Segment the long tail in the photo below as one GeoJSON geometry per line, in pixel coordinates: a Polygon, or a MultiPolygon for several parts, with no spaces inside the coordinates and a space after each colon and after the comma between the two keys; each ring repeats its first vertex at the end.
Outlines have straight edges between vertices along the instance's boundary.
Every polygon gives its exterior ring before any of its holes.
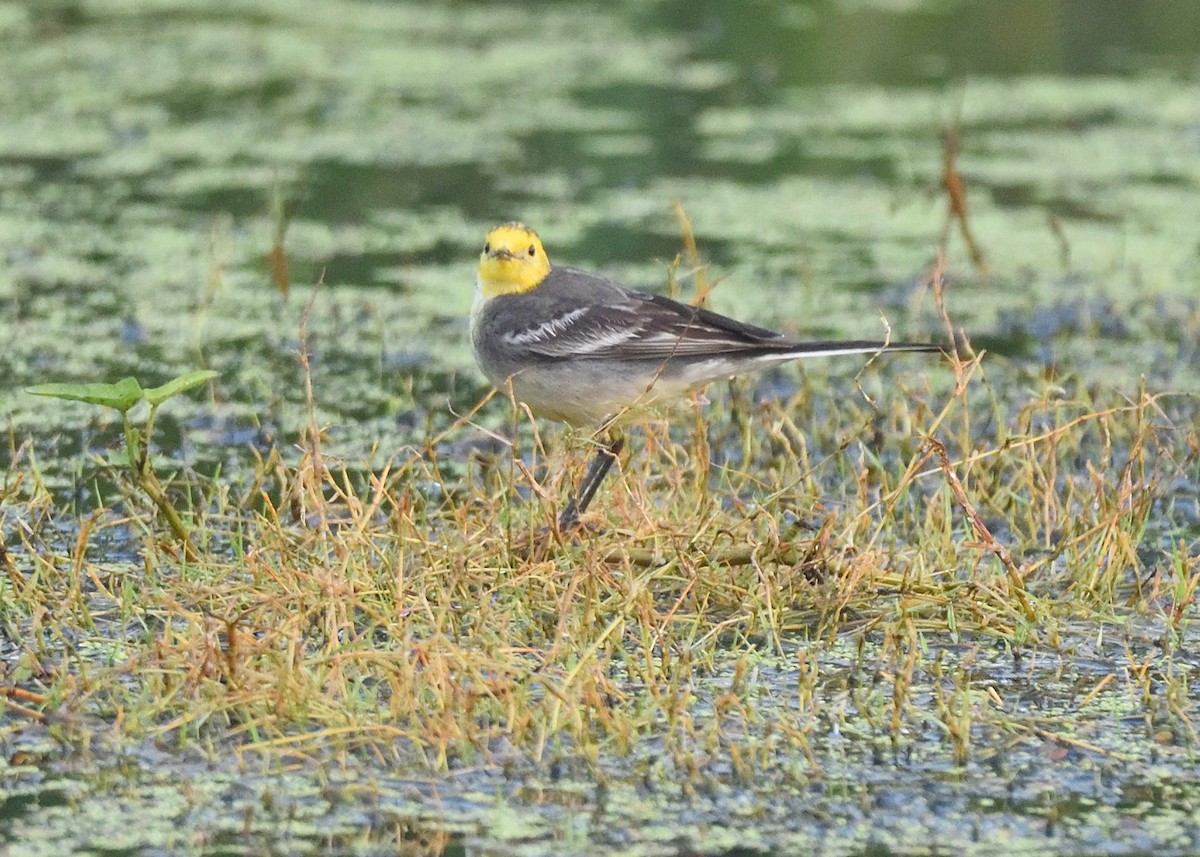
{"type": "Polygon", "coordinates": [[[919,352],[930,353],[947,351],[943,346],[931,343],[889,342],[861,340],[810,342],[792,343],[785,346],[781,345],[772,355],[763,354],[764,359],[788,359],[809,356],[830,356],[877,353],[884,352],[919,352]]]}
{"type": "Polygon", "coordinates": [[[785,342],[765,344],[724,354],[693,358],[676,363],[677,370],[672,374],[668,369],[668,376],[683,380],[689,389],[735,375],[802,358],[905,352],[945,353],[946,349],[939,345],[930,343],[891,342],[861,340],[845,340],[847,341],[785,342]]]}

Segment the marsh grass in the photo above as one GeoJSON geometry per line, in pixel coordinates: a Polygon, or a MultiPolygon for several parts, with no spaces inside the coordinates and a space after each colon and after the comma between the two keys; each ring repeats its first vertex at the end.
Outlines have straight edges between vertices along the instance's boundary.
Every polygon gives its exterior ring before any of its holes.
{"type": "Polygon", "coordinates": [[[420,449],[401,449],[380,466],[327,456],[309,384],[310,423],[294,454],[265,453],[241,483],[181,471],[166,488],[190,534],[186,556],[155,508],[133,497],[64,523],[27,446],[16,447],[2,486],[7,550],[0,558],[7,731],[42,722],[67,744],[155,742],[223,753],[302,756],[355,753],[419,769],[530,764],[575,757],[597,772],[606,760],[649,747],[689,784],[716,761],[735,780],[787,759],[814,760],[813,735],[831,730],[903,750],[930,720],[955,761],[967,761],[984,735],[1004,734],[1116,754],[1077,736],[1075,716],[1093,716],[1106,697],[1133,699],[1156,743],[1195,747],[1190,671],[1173,654],[1190,631],[1200,567],[1193,534],[1171,529],[1172,491],[1197,472],[1196,399],[1142,390],[1127,398],[1068,379],[1020,378],[1006,366],[1002,386],[990,384],[987,357],[970,355],[932,364],[904,357],[855,377],[805,372],[790,399],[755,399],[753,387],[734,385],[707,407],[687,403],[671,422],[646,420],[578,536],[559,535],[553,525],[593,443],[581,435],[546,434],[516,406],[506,435],[476,428],[478,409],[507,406],[494,396],[420,449]],[[1110,632],[1127,640],[1128,666],[1084,685],[1053,689],[1061,713],[1030,715],[988,676],[998,662],[1064,651],[1110,632]],[[447,446],[466,431],[491,435],[495,452],[447,457],[447,446]],[[140,562],[115,559],[97,546],[134,540],[140,562]]]}

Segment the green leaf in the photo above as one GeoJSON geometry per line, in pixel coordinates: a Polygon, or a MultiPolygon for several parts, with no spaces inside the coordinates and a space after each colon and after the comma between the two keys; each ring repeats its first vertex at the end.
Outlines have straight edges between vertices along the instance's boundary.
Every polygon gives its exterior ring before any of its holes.
{"type": "Polygon", "coordinates": [[[220,373],[212,370],[197,370],[179,376],[160,386],[144,390],[146,400],[153,406],[157,406],[168,399],[192,389],[218,377],[220,373]]]}
{"type": "Polygon", "coordinates": [[[129,410],[143,398],[144,392],[136,379],[129,377],[114,383],[50,383],[27,388],[26,392],[35,395],[89,403],[113,408],[123,413],[129,410]]]}

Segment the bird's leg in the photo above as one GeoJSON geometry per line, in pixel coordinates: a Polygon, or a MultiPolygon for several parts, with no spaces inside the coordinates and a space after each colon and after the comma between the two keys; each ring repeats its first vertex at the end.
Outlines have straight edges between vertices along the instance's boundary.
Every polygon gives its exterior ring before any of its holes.
{"type": "Polygon", "coordinates": [[[586,512],[600,485],[617,459],[624,445],[624,437],[614,432],[610,436],[612,441],[606,446],[602,446],[591,461],[577,493],[571,499],[559,518],[557,527],[561,533],[574,529],[579,523],[580,516],[586,512]]]}

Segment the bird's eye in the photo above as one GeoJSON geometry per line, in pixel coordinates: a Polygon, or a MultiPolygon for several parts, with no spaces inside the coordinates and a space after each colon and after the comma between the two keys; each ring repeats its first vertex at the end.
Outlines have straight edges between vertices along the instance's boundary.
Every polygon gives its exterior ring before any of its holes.
{"type": "Polygon", "coordinates": [[[490,251],[490,242],[486,242],[484,248],[483,247],[484,253],[489,253],[490,251]]]}
{"type": "Polygon", "coordinates": [[[528,255],[533,258],[536,254],[536,250],[534,245],[530,245],[528,249],[528,255]]]}

